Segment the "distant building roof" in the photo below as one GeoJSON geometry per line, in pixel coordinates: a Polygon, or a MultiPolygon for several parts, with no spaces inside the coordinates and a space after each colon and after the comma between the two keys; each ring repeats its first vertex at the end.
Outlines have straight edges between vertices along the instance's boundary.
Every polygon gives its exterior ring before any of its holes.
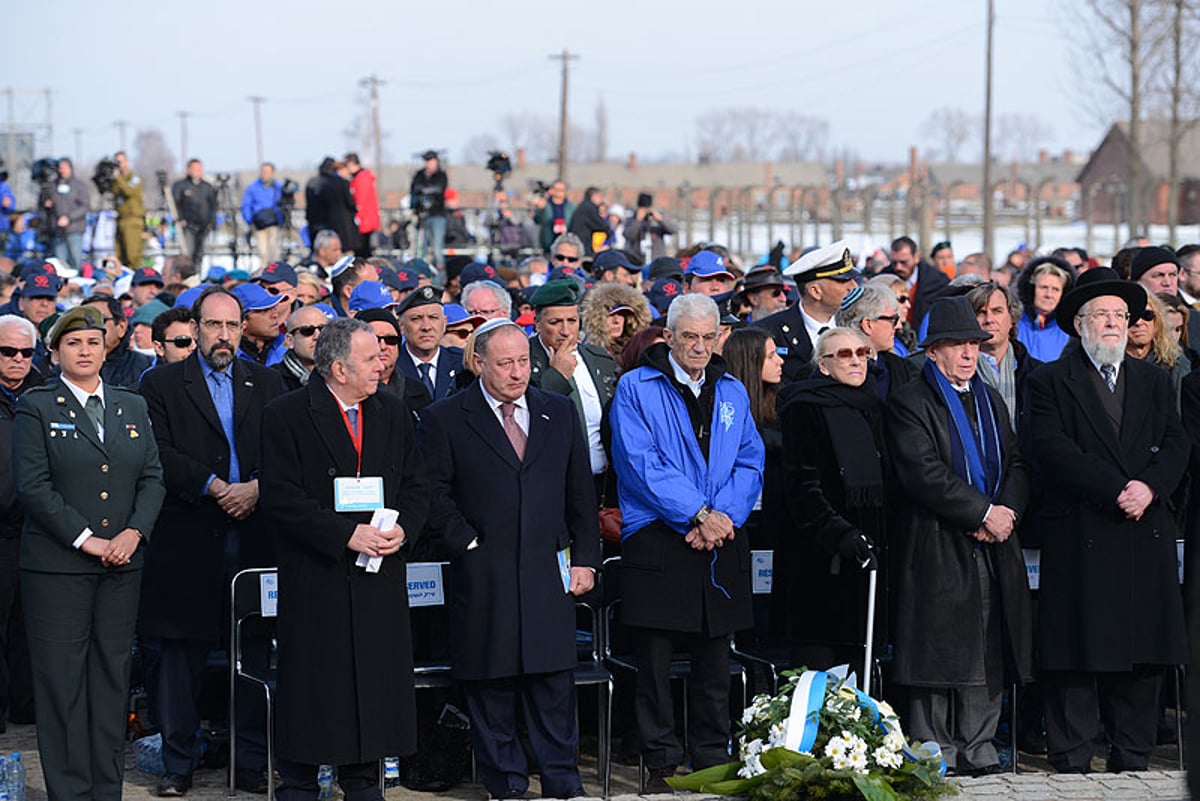
{"type": "MultiPolygon", "coordinates": [[[[1141,160],[1148,178],[1157,181],[1165,181],[1169,171],[1170,120],[1149,119],[1141,121],[1139,129],[1141,160]]],[[[1200,176],[1200,120],[1188,120],[1180,141],[1178,159],[1180,178],[1194,179],[1200,176]]],[[[1102,180],[1105,176],[1088,176],[1095,168],[1092,162],[1101,151],[1111,147],[1127,147],[1129,123],[1123,120],[1115,123],[1110,127],[1100,145],[1093,153],[1093,159],[1083,166],[1077,179],[1081,182],[1089,178],[1102,180]]]]}

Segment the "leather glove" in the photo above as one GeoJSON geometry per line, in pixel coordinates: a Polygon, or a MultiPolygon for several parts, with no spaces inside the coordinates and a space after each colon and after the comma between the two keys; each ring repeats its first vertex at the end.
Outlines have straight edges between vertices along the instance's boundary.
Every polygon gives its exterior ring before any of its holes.
{"type": "Polygon", "coordinates": [[[846,533],[839,542],[838,553],[841,558],[852,562],[856,565],[865,570],[875,569],[878,564],[875,551],[875,546],[872,540],[860,531],[853,530],[846,533]]]}

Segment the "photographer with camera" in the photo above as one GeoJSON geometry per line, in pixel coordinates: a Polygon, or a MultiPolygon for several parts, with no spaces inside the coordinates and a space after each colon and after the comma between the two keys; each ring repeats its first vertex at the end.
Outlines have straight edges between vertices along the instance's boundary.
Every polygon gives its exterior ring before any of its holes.
{"type": "Polygon", "coordinates": [[[173,184],[172,193],[179,218],[176,222],[183,239],[183,251],[198,265],[202,265],[206,236],[215,223],[218,204],[217,192],[211,184],[203,180],[203,166],[201,160],[193,158],[187,164],[185,177],[173,184]]]}
{"type": "Polygon", "coordinates": [[[653,199],[651,193],[639,193],[637,201],[637,208],[633,217],[629,219],[625,226],[624,233],[627,247],[648,254],[647,261],[668,256],[664,237],[676,235],[678,226],[653,206],[653,199]],[[649,237],[649,247],[643,241],[649,237]]]}
{"type": "Polygon", "coordinates": [[[112,176],[111,191],[114,197],[117,215],[116,248],[117,256],[121,263],[135,270],[141,267],[144,247],[145,217],[145,207],[141,178],[133,174],[128,158],[124,152],[117,152],[114,156],[116,168],[112,176]]]}
{"type": "Polygon", "coordinates": [[[274,164],[265,161],[260,168],[260,177],[245,189],[240,209],[243,219],[253,232],[256,248],[261,264],[266,265],[279,260],[280,226],[283,220],[281,208],[282,185],[274,176],[274,164]]]}
{"type": "Polygon", "coordinates": [[[40,189],[39,205],[43,212],[43,225],[50,238],[50,249],[54,256],[77,270],[81,262],[82,240],[90,205],[88,188],[73,172],[72,162],[66,157],[57,162],[57,179],[44,183],[40,189]]]}
{"type": "Polygon", "coordinates": [[[423,252],[417,254],[431,263],[440,266],[443,262],[443,254],[446,228],[445,205],[445,192],[448,185],[447,174],[441,169],[437,151],[429,150],[423,154],[424,168],[413,176],[410,192],[410,207],[417,213],[422,234],[423,252]]]}
{"type": "Polygon", "coordinates": [[[15,196],[7,181],[8,173],[4,166],[3,160],[0,160],[0,257],[8,253],[8,244],[12,234],[12,230],[9,215],[14,213],[16,208],[15,196]]]}

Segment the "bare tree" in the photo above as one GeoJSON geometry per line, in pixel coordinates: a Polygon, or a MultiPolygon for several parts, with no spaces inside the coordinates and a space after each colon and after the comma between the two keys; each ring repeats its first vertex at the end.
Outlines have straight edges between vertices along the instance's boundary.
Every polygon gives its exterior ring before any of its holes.
{"type": "Polygon", "coordinates": [[[1200,38],[1197,22],[1197,4],[1192,0],[1166,0],[1170,19],[1169,49],[1170,57],[1166,59],[1153,95],[1149,100],[1149,106],[1158,114],[1160,106],[1164,105],[1167,121],[1167,178],[1168,188],[1167,207],[1168,241],[1174,243],[1178,221],[1178,201],[1181,177],[1180,152],[1182,141],[1196,127],[1200,113],[1200,96],[1193,88],[1200,79],[1200,66],[1196,53],[1200,38]]]}
{"type": "Polygon", "coordinates": [[[165,134],[158,128],[138,129],[133,141],[131,162],[135,173],[147,180],[160,170],[170,173],[176,162],[175,157],[167,144],[165,134]]]}
{"type": "Polygon", "coordinates": [[[461,160],[467,164],[483,164],[487,162],[490,152],[504,150],[497,137],[491,134],[477,134],[468,139],[461,150],[461,160]]]}
{"type": "Polygon", "coordinates": [[[920,126],[919,133],[928,142],[932,143],[932,150],[938,153],[945,161],[952,162],[958,161],[960,151],[967,142],[976,138],[981,125],[977,115],[972,115],[960,108],[948,106],[934,109],[920,126]]]}
{"type": "Polygon", "coordinates": [[[730,109],[709,111],[701,115],[696,119],[698,160],[702,163],[729,161],[732,153],[735,123],[734,116],[736,112],[730,109]]]}
{"type": "Polygon", "coordinates": [[[1018,161],[1032,161],[1036,157],[1038,150],[1049,142],[1053,135],[1051,129],[1040,117],[1025,113],[1006,113],[996,117],[996,140],[1001,157],[1018,161]]]}
{"type": "Polygon", "coordinates": [[[1145,101],[1161,63],[1160,48],[1170,26],[1171,15],[1160,0],[1085,0],[1083,24],[1087,42],[1079,52],[1091,54],[1096,69],[1081,69],[1076,72],[1087,81],[1098,77],[1101,91],[1100,107],[1110,110],[1120,108],[1128,120],[1127,139],[1127,170],[1126,181],[1128,192],[1127,217],[1131,234],[1144,233],[1146,224],[1143,209],[1147,187],[1147,178],[1143,173],[1144,148],[1142,123],[1146,113],[1145,101]]]}
{"type": "Polygon", "coordinates": [[[781,161],[824,161],[828,145],[829,124],[826,120],[808,116],[798,112],[780,112],[775,117],[776,133],[775,140],[780,143],[775,157],[781,161]]]}

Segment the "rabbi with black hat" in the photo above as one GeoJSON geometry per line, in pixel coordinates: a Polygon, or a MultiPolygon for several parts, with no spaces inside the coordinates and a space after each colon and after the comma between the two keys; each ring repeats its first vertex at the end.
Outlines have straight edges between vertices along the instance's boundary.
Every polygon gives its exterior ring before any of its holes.
{"type": "Polygon", "coordinates": [[[980,344],[991,336],[980,327],[969,301],[961,296],[937,300],[930,309],[928,333],[921,345],[929,354],[920,377],[895,392],[888,401],[888,435],[896,473],[907,503],[898,526],[895,566],[895,681],[911,687],[912,711],[908,726],[917,739],[938,741],[948,768],[961,775],[979,775],[1001,770],[992,738],[999,720],[1003,690],[1012,681],[1028,680],[1031,673],[1031,620],[1029,591],[1021,547],[1013,531],[1029,497],[1029,478],[1001,395],[976,375],[980,344]]]}
{"type": "Polygon", "coordinates": [[[1029,377],[1031,417],[1045,500],[1041,518],[1054,526],[1041,552],[1038,645],[1040,676],[1045,678],[1045,713],[1049,761],[1059,772],[1087,772],[1102,728],[1108,745],[1107,767],[1110,771],[1145,770],[1156,739],[1159,686],[1164,667],[1188,662],[1182,598],[1178,585],[1175,524],[1170,499],[1188,466],[1189,442],[1176,411],[1175,396],[1166,370],[1125,355],[1129,321],[1140,316],[1147,302],[1145,289],[1105,267],[1086,271],[1057,308],[1058,325],[1081,342],[1055,362],[1045,365],[1029,377]]]}

